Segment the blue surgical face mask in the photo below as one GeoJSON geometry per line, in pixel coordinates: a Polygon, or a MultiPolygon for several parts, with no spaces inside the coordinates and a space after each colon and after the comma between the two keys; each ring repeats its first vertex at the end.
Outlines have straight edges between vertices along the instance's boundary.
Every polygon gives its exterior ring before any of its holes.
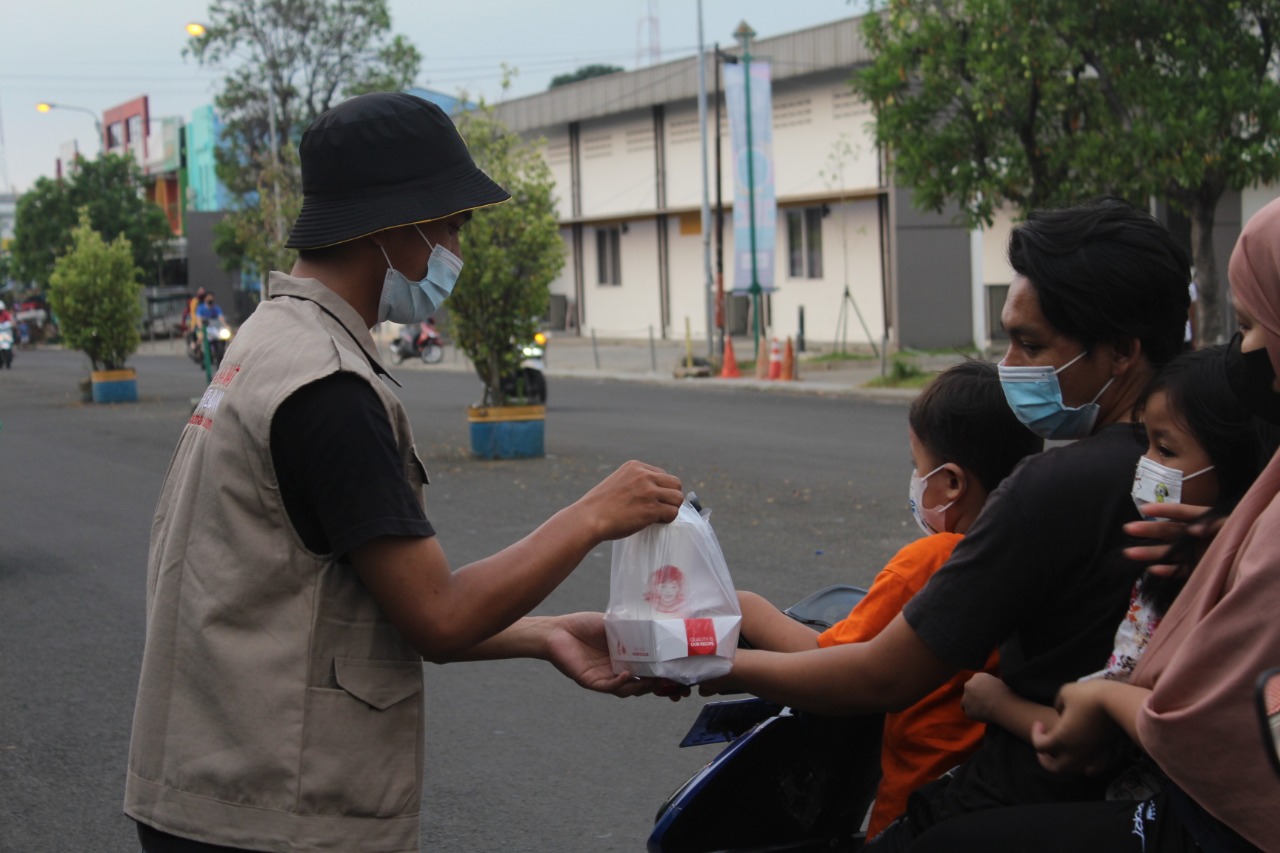
{"type": "Polygon", "coordinates": [[[1065,406],[1057,375],[1084,357],[1087,350],[1059,368],[1031,366],[1027,367],[1010,367],[1000,363],[998,367],[999,376],[1007,402],[1020,421],[1036,434],[1046,439],[1075,439],[1090,435],[1100,410],[1097,401],[1115,379],[1110,379],[1088,404],[1074,408],[1065,406]]]}
{"type": "MultiPolygon", "coordinates": [[[[421,322],[438,310],[452,292],[463,265],[463,261],[439,243],[432,248],[426,275],[421,281],[411,281],[393,267],[384,249],[382,251],[388,262],[388,270],[385,277],[379,305],[379,322],[389,320],[396,323],[407,324],[421,322]]],[[[416,225],[414,227],[427,245],[432,246],[416,225]]]]}

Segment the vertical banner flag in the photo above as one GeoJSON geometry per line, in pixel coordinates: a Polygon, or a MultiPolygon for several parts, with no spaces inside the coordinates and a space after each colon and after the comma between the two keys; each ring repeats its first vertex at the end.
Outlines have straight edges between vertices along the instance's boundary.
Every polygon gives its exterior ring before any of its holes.
{"type": "Polygon", "coordinates": [[[764,60],[749,62],[750,84],[750,134],[748,134],[748,111],[746,105],[746,85],[742,63],[727,64],[724,69],[724,89],[731,135],[734,182],[733,224],[734,230],[734,262],[733,293],[749,294],[753,279],[751,248],[751,208],[747,202],[754,193],[755,261],[755,279],[764,293],[774,291],[775,237],[777,212],[773,167],[770,64],[764,60]],[[754,180],[748,183],[748,159],[754,180]]]}

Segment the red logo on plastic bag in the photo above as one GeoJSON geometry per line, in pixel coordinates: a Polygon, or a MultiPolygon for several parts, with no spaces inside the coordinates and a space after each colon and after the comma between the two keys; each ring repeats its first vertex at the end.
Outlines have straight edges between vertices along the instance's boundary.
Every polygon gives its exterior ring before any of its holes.
{"type": "Polygon", "coordinates": [[[709,618],[684,619],[689,656],[708,655],[715,655],[717,648],[717,641],[714,621],[709,618]]]}

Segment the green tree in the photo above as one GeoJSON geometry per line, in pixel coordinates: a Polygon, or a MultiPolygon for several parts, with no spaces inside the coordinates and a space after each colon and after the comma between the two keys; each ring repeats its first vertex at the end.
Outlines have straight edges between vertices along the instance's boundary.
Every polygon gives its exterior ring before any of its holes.
{"type": "Polygon", "coordinates": [[[1122,195],[1144,206],[1150,196],[1165,199],[1190,216],[1203,337],[1210,340],[1221,336],[1223,315],[1212,232],[1216,206],[1224,191],[1275,179],[1280,173],[1280,88],[1275,79],[1280,0],[1235,0],[1222,4],[1167,4],[1152,0],[1108,0],[1095,4],[1072,0],[891,0],[883,14],[866,16],[863,31],[876,58],[855,76],[854,87],[874,106],[877,140],[891,149],[897,180],[912,187],[917,205],[937,212],[954,201],[970,225],[989,224],[996,209],[1005,205],[1020,214],[1039,207],[1077,203],[1102,193],[1122,195]]]}
{"type": "MultiPolygon", "coordinates": [[[[421,53],[401,35],[393,36],[387,0],[212,0],[204,33],[190,40],[184,52],[204,66],[227,72],[215,104],[224,125],[218,156],[218,176],[237,199],[235,211],[221,224],[217,238],[224,264],[235,270],[247,261],[257,264],[286,255],[282,248],[299,199],[292,196],[300,185],[296,158],[291,160],[284,154],[318,115],[351,96],[368,92],[401,90],[413,82],[421,62],[421,53]],[[272,103],[279,163],[272,157],[272,103]],[[245,234],[258,238],[247,242],[245,234]]],[[[268,263],[259,267],[263,275],[274,266],[268,263]]]]}
{"type": "Polygon", "coordinates": [[[491,107],[482,102],[478,108],[461,115],[457,125],[479,167],[510,192],[511,201],[478,210],[462,233],[465,268],[448,305],[457,345],[471,360],[485,388],[484,405],[504,405],[509,402],[501,387],[501,377],[518,367],[517,344],[531,340],[549,303],[549,286],[564,265],[564,252],[555,212],[553,176],[536,146],[529,144],[495,117],[491,107]]]}
{"type": "Polygon", "coordinates": [[[619,66],[603,64],[591,64],[581,67],[573,72],[563,74],[552,77],[547,89],[553,89],[563,85],[595,77],[616,73],[625,70],[619,66]]]}
{"type": "Polygon", "coordinates": [[[296,258],[297,252],[284,247],[284,240],[276,239],[277,227],[287,236],[286,225],[296,219],[301,209],[302,193],[298,153],[294,146],[286,146],[279,152],[280,166],[276,166],[268,152],[261,152],[256,156],[259,166],[255,206],[244,207],[215,225],[214,247],[223,267],[231,272],[247,268],[260,271],[264,276],[271,270],[290,270],[296,258]]]}
{"type": "Polygon", "coordinates": [[[79,217],[78,211],[84,209],[94,230],[111,240],[123,236],[131,247],[133,263],[151,280],[157,279],[165,245],[172,235],[167,218],[161,208],[143,197],[143,180],[141,171],[132,157],[108,154],[94,160],[79,160],[74,171],[64,179],[40,178],[31,190],[21,195],[17,204],[13,240],[11,244],[12,274],[17,280],[43,289],[48,286],[55,262],[72,245],[72,234],[79,217]]]}
{"type": "Polygon", "coordinates": [[[109,243],[93,228],[88,210],[82,207],[79,212],[79,224],[71,230],[71,247],[56,260],[49,282],[49,300],[51,308],[58,317],[63,341],[67,346],[84,352],[89,359],[93,370],[112,370],[124,368],[127,357],[135,352],[140,342],[139,325],[142,316],[140,270],[134,263],[132,246],[124,235],[119,235],[109,243]]]}

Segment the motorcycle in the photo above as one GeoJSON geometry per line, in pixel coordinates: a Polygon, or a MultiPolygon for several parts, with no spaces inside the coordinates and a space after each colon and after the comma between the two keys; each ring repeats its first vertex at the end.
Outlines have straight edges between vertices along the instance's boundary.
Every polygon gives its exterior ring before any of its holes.
{"type": "Polygon", "coordinates": [[[440,362],[444,354],[442,339],[432,324],[427,325],[425,338],[419,347],[419,341],[422,329],[416,324],[403,326],[399,334],[390,344],[392,363],[398,365],[412,357],[420,357],[424,363],[433,364],[440,362]]]}
{"type": "Polygon", "coordinates": [[[544,332],[536,332],[533,341],[517,346],[517,350],[520,360],[515,370],[501,378],[501,387],[505,396],[524,400],[532,404],[545,405],[547,398],[547,383],[545,375],[545,349],[549,338],[544,332]]]}
{"type": "MultiPolygon", "coordinates": [[[[680,853],[857,850],[865,843],[864,826],[879,783],[883,715],[835,718],[799,712],[761,699],[747,698],[706,704],[680,746],[729,743],[710,763],[684,783],[660,806],[647,846],[648,853],[680,853]]],[[[867,591],[858,587],[839,585],[822,589],[783,612],[820,631],[844,618],[867,591]]]]}
{"type": "MultiPolygon", "coordinates": [[[[208,342],[209,357],[211,365],[215,368],[220,365],[233,334],[221,317],[206,322],[204,329],[208,342]]],[[[199,366],[204,367],[204,349],[199,329],[194,329],[187,336],[187,349],[189,357],[199,366]]]]}
{"type": "Polygon", "coordinates": [[[0,368],[12,369],[14,346],[14,332],[13,323],[7,320],[0,323],[0,368]]]}

